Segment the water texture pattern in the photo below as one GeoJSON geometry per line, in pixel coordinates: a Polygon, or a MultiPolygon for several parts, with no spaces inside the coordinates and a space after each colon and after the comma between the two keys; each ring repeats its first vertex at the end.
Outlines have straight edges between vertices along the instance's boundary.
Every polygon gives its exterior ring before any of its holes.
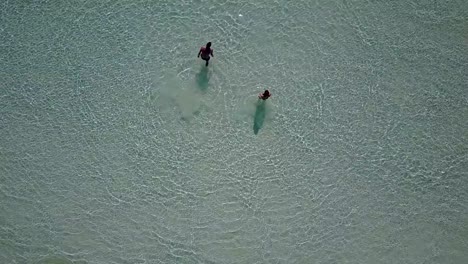
{"type": "Polygon", "coordinates": [[[251,0],[117,1],[3,1],[0,5],[0,263],[372,263],[468,263],[468,1],[446,1],[251,0]],[[208,68],[196,57],[199,47],[212,40],[215,55],[208,68]],[[272,91],[273,97],[262,103],[256,96],[265,89],[272,91]]]}

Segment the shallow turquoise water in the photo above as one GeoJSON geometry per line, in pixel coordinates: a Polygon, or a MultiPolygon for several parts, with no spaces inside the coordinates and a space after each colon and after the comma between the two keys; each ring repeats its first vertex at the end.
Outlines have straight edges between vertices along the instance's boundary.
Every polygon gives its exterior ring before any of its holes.
{"type": "Polygon", "coordinates": [[[385,1],[186,1],[77,1],[58,3],[50,1],[3,1],[0,6],[0,263],[468,263],[468,230],[468,52],[468,2],[385,1]],[[195,57],[199,47],[212,40],[215,55],[208,69],[195,57]],[[261,105],[255,95],[268,87],[274,96],[261,105]]]}

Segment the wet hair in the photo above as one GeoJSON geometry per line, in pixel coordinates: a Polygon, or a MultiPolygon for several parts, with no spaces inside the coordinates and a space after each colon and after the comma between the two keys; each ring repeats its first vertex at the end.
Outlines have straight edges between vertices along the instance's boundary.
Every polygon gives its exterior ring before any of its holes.
{"type": "Polygon", "coordinates": [[[211,46],[211,42],[208,42],[206,45],[207,48],[210,48],[211,46]]]}
{"type": "Polygon", "coordinates": [[[269,90],[265,90],[264,93],[264,94],[269,95],[270,94],[269,90]]]}

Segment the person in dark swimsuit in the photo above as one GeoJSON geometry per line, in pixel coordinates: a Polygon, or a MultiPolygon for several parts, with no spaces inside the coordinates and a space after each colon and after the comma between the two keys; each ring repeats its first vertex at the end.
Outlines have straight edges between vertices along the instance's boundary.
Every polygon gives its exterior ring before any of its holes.
{"type": "Polygon", "coordinates": [[[206,45],[206,46],[200,48],[199,52],[197,56],[198,57],[200,57],[201,54],[201,58],[206,61],[206,66],[208,66],[210,58],[210,54],[213,58],[214,57],[213,53],[213,49],[211,49],[211,42],[208,42],[206,45]]]}
{"type": "Polygon", "coordinates": [[[269,90],[265,90],[262,94],[261,92],[258,97],[259,97],[259,99],[265,100],[269,98],[270,96],[271,98],[271,92],[270,94],[269,90]]]}

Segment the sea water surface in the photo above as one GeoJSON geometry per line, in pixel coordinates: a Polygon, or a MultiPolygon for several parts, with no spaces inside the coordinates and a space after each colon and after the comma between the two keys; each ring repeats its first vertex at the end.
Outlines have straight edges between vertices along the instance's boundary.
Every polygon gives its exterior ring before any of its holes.
{"type": "Polygon", "coordinates": [[[468,1],[280,0],[40,1],[3,0],[0,4],[0,263],[372,263],[468,263],[468,1]],[[215,52],[208,68],[196,56],[199,48],[210,40],[215,52]],[[256,98],[265,89],[272,91],[273,97],[264,102],[256,98]]]}

